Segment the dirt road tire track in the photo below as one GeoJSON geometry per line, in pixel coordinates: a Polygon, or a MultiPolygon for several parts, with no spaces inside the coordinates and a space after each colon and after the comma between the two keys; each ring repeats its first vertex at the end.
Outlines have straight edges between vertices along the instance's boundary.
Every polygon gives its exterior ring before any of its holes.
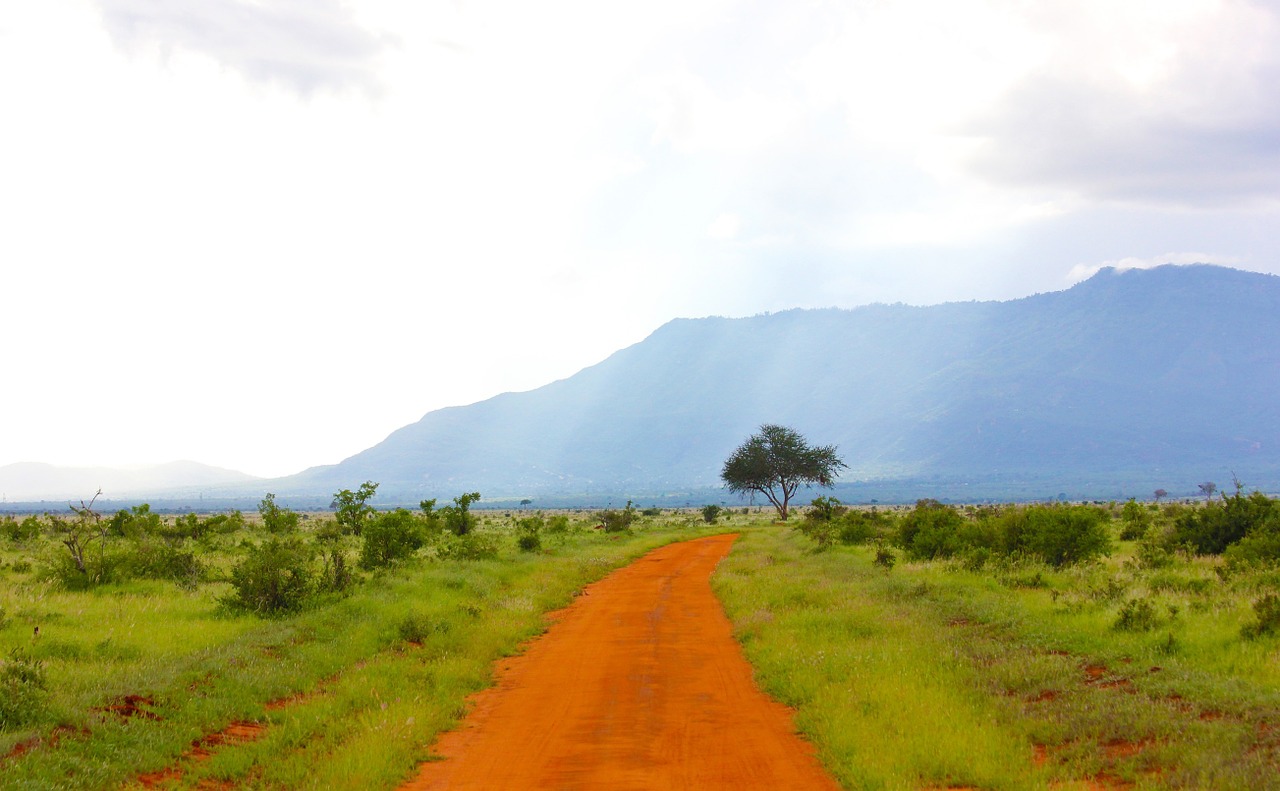
{"type": "Polygon", "coordinates": [[[790,711],[760,693],[708,579],[737,536],[724,535],[664,546],[585,589],[545,635],[499,667],[497,685],[475,697],[472,712],[459,729],[442,736],[431,750],[442,759],[428,762],[404,789],[646,789],[838,789],[816,760],[812,746],[795,735],[790,711]]]}

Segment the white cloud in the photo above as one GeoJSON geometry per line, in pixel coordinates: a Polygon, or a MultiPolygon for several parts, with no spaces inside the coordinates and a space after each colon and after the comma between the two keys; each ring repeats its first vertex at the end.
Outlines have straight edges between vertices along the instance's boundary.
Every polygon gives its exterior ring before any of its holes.
{"type": "Polygon", "coordinates": [[[1279,262],[1271,79],[1280,37],[1266,8],[1228,0],[1122,4],[1060,0],[1031,4],[976,0],[822,3],[659,0],[641,5],[565,2],[402,3],[397,0],[69,0],[5,5],[0,12],[0,109],[7,121],[0,151],[0,332],[4,364],[37,386],[6,390],[0,461],[153,462],[185,457],[268,475],[341,459],[430,410],[567,376],[679,315],[746,314],[801,305],[1007,297],[1055,287],[1073,263],[1115,259],[1129,251],[1218,250],[1195,260],[1279,262]]]}
{"type": "Polygon", "coordinates": [[[721,240],[731,240],[737,236],[741,227],[741,220],[739,216],[730,212],[725,212],[718,215],[712,223],[707,227],[707,236],[712,239],[721,240]]]}
{"type": "Polygon", "coordinates": [[[1148,269],[1169,264],[1180,265],[1203,264],[1214,264],[1224,266],[1232,266],[1242,263],[1238,256],[1199,252],[1172,252],[1147,258],[1127,257],[1095,264],[1078,264],[1069,271],[1065,279],[1068,284],[1078,283],[1095,275],[1104,268],[1113,268],[1120,271],[1135,269],[1148,269]]]}
{"type": "Polygon", "coordinates": [[[205,55],[255,81],[280,83],[306,96],[317,90],[340,90],[351,88],[375,93],[379,87],[374,61],[390,38],[373,34],[357,26],[350,12],[336,0],[108,0],[98,0],[107,29],[116,43],[129,51],[154,48],[165,55],[177,47],[205,55]]]}

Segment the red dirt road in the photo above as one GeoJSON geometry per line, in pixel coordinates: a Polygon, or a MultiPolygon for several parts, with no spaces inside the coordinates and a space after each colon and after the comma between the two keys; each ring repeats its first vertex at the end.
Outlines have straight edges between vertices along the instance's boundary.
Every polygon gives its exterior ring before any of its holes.
{"type": "Polygon", "coordinates": [[[737,536],[726,535],[667,545],[587,588],[546,634],[500,666],[497,685],[475,697],[473,711],[458,730],[443,735],[432,749],[445,759],[422,764],[419,776],[402,789],[726,789],[834,789],[838,787],[817,762],[812,747],[795,735],[789,710],[765,697],[754,685],[750,667],[732,637],[730,625],[710,587],[709,577],[737,536]]]}

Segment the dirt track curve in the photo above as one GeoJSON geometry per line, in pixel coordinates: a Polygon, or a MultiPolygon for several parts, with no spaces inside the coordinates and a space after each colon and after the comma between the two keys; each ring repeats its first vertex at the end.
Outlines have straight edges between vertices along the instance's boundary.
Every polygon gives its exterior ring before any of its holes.
{"type": "Polygon", "coordinates": [[[432,749],[444,759],[423,764],[419,775],[402,789],[731,789],[837,789],[816,760],[812,747],[794,734],[789,709],[766,698],[753,684],[751,669],[731,635],[731,627],[708,581],[737,536],[723,535],[664,546],[585,589],[546,634],[500,666],[497,685],[474,698],[474,709],[459,729],[443,735],[432,749]]]}

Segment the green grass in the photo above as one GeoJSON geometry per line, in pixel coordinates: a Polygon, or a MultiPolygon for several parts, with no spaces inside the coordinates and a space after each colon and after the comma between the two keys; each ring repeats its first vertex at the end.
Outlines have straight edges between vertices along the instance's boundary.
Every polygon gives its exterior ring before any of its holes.
{"type": "Polygon", "coordinates": [[[122,788],[145,772],[180,766],[173,788],[224,780],[248,788],[393,788],[414,773],[435,737],[464,715],[466,696],[490,683],[493,663],[545,628],[545,612],[565,605],[582,586],[657,545],[730,529],[743,534],[712,580],[763,689],[796,710],[796,722],[842,785],[851,789],[983,788],[988,789],[1082,788],[1130,783],[1139,788],[1280,788],[1280,636],[1242,637],[1257,598],[1280,587],[1280,574],[1266,570],[1225,572],[1218,560],[1177,557],[1163,568],[1143,568],[1131,543],[1117,542],[1113,556],[1092,565],[1056,569],[1034,562],[899,561],[890,571],[873,565],[874,548],[837,546],[816,552],[810,540],[757,514],[708,527],[695,513],[644,518],[632,532],[612,535],[586,530],[587,514],[568,533],[542,533],[543,552],[517,551],[512,517],[490,512],[481,530],[499,539],[495,560],[432,561],[430,547],[409,563],[366,577],[347,597],[327,594],[296,615],[267,620],[223,608],[227,571],[258,538],[239,534],[210,537],[199,548],[213,579],[189,589],[172,583],[138,580],[71,593],[39,579],[41,555],[61,550],[50,538],[0,546],[0,656],[20,648],[43,663],[49,686],[39,718],[27,725],[0,728],[0,755],[38,738],[39,746],[0,765],[0,788],[122,788]],[[192,744],[238,720],[263,724],[261,739],[218,747],[207,762],[182,761],[192,744]],[[156,719],[120,717],[103,710],[125,695],[146,695],[156,719]]]}
{"type": "Polygon", "coordinates": [[[33,580],[37,571],[0,577],[0,605],[7,615],[0,636],[0,651],[20,647],[44,663],[49,689],[44,717],[27,727],[0,731],[0,755],[35,738],[43,744],[2,764],[0,789],[115,788],[129,785],[138,774],[172,767],[194,742],[239,720],[267,725],[258,741],[220,746],[208,761],[180,763],[185,773],[175,787],[194,787],[208,778],[263,788],[393,788],[412,774],[437,733],[455,723],[465,710],[465,697],[490,683],[493,662],[545,628],[545,612],[564,606],[582,586],[653,547],[711,532],[687,517],[644,520],[633,532],[608,536],[581,530],[546,538],[543,553],[519,553],[504,519],[492,515],[486,528],[500,539],[497,559],[474,561],[418,560],[370,578],[345,598],[330,597],[291,617],[268,620],[229,612],[217,601],[228,589],[227,583],[205,583],[188,592],[170,583],[136,581],[70,593],[33,580]],[[124,695],[145,695],[155,719],[118,716],[103,710],[124,695]],[[291,705],[268,709],[268,703],[299,695],[291,705]]]}
{"type": "Polygon", "coordinates": [[[873,565],[870,547],[839,547],[822,553],[793,531],[771,529],[746,532],[713,581],[764,690],[797,709],[796,724],[818,747],[822,759],[846,788],[886,789],[959,786],[1002,789],[1069,787],[1092,778],[1154,788],[1279,788],[1280,734],[1272,730],[1280,715],[1280,639],[1242,640],[1240,632],[1257,579],[1205,586],[1197,580],[1216,579],[1208,561],[1183,562],[1158,574],[1127,565],[1128,547],[1100,565],[1060,570],[1024,563],[966,571],[960,563],[900,563],[888,572],[873,565]],[[1126,597],[1149,597],[1160,623],[1149,632],[1122,631],[1114,627],[1126,597]]]}

